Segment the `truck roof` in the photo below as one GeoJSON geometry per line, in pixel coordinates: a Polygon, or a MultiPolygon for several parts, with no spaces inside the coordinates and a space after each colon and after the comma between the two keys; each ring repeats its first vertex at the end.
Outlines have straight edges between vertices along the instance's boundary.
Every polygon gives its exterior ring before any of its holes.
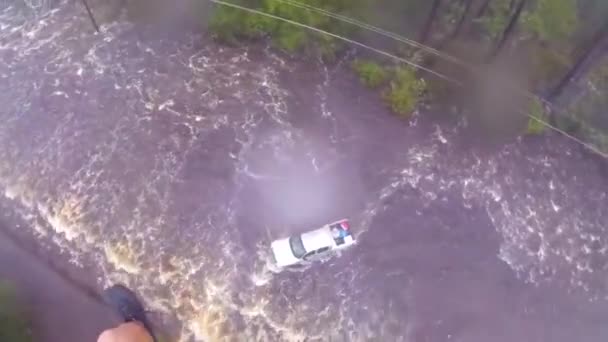
{"type": "Polygon", "coordinates": [[[301,237],[304,246],[307,252],[319,249],[320,248],[333,246],[335,242],[331,233],[331,231],[328,225],[326,225],[321,228],[308,232],[302,234],[301,237]]]}

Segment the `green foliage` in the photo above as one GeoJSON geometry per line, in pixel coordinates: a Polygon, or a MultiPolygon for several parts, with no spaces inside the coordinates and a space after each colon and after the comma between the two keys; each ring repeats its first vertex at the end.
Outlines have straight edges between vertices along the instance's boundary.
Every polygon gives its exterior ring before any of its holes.
{"type": "Polygon", "coordinates": [[[608,154],[608,118],[606,115],[606,108],[608,108],[608,98],[606,94],[608,91],[608,62],[604,62],[594,70],[585,84],[587,88],[583,97],[578,100],[569,110],[567,116],[559,122],[560,128],[564,125],[563,121],[570,126],[570,131],[574,131],[584,140],[589,142],[608,154]]]}
{"type": "Polygon", "coordinates": [[[573,135],[578,135],[581,131],[584,124],[584,121],[575,114],[571,113],[566,112],[562,113],[558,113],[555,117],[555,126],[563,131],[573,135]]]}
{"type": "Polygon", "coordinates": [[[546,121],[547,119],[547,115],[540,100],[535,99],[531,101],[529,111],[530,118],[529,118],[526,130],[526,134],[531,135],[539,135],[545,132],[546,126],[539,120],[546,121]]]}
{"type": "Polygon", "coordinates": [[[529,78],[535,89],[544,89],[552,85],[561,77],[566,73],[572,62],[570,56],[559,52],[546,46],[536,45],[536,44],[528,51],[530,64],[529,78]]]}
{"type": "MultiPolygon", "coordinates": [[[[314,48],[325,56],[331,56],[338,47],[335,38],[274,18],[258,14],[251,13],[238,9],[221,6],[216,9],[209,27],[219,40],[230,43],[236,43],[239,39],[246,38],[253,39],[270,36],[278,47],[292,53],[307,48],[314,48]]],[[[242,1],[237,4],[302,24],[337,34],[343,34],[351,28],[344,23],[322,14],[277,0],[258,0],[245,3],[242,1]]],[[[305,4],[336,13],[347,14],[360,5],[361,0],[308,0],[300,2],[305,4]]]]}
{"type": "Polygon", "coordinates": [[[581,129],[583,137],[587,140],[591,142],[593,146],[594,146],[604,153],[608,153],[608,132],[603,131],[597,128],[587,124],[583,124],[581,129]]]}
{"type": "Polygon", "coordinates": [[[306,34],[302,29],[294,27],[285,27],[284,29],[280,30],[276,33],[275,39],[275,43],[281,48],[290,52],[294,52],[303,46],[307,39],[306,34]]]}
{"type": "Polygon", "coordinates": [[[445,1],[442,6],[442,9],[440,10],[437,22],[434,25],[433,31],[435,31],[434,36],[443,39],[447,38],[455,29],[460,19],[464,13],[465,9],[465,1],[445,1]]]}
{"type": "Polygon", "coordinates": [[[28,342],[32,341],[29,330],[28,324],[23,310],[16,299],[16,295],[12,286],[0,280],[0,341],[23,342],[28,342]]]}
{"type": "Polygon", "coordinates": [[[524,15],[523,25],[526,30],[534,35],[539,39],[543,41],[558,42],[571,36],[578,26],[577,9],[576,0],[537,0],[535,8],[524,15]]]}
{"type": "Polygon", "coordinates": [[[491,41],[497,40],[508,24],[511,14],[511,0],[492,0],[485,15],[479,19],[479,21],[491,41]]]}
{"type": "Polygon", "coordinates": [[[211,31],[212,31],[217,39],[225,43],[236,43],[238,37],[243,35],[250,30],[245,30],[245,16],[237,9],[226,7],[218,7],[211,20],[209,26],[211,31]]]}
{"type": "MultiPolygon", "coordinates": [[[[524,30],[542,41],[557,42],[569,37],[577,28],[578,24],[576,0],[534,0],[534,5],[531,10],[525,10],[521,20],[524,30]]],[[[496,40],[507,25],[513,10],[511,0],[493,0],[486,14],[479,20],[491,40],[496,40]]]]}
{"type": "Polygon", "coordinates": [[[405,117],[409,117],[414,110],[419,101],[426,90],[426,84],[424,80],[418,78],[415,73],[415,70],[409,67],[397,67],[395,70],[394,78],[391,82],[390,87],[384,95],[384,99],[391,107],[393,111],[405,117]]]}
{"type": "Polygon", "coordinates": [[[386,81],[387,76],[387,72],[383,67],[376,63],[372,61],[361,60],[357,60],[353,62],[352,66],[355,71],[358,75],[362,83],[371,88],[375,88],[379,86],[386,81]]]}

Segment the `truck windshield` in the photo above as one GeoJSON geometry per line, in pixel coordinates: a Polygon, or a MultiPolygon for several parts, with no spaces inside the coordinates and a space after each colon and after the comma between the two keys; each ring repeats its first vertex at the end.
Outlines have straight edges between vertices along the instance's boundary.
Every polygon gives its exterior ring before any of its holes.
{"type": "Polygon", "coordinates": [[[294,236],[290,237],[289,241],[291,249],[295,257],[299,259],[303,257],[306,253],[301,237],[301,236],[297,235],[299,236],[294,236]]]}

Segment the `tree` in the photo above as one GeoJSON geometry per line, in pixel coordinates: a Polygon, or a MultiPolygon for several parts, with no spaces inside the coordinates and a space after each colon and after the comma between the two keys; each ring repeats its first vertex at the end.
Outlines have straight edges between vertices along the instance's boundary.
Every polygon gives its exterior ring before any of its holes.
{"type": "Polygon", "coordinates": [[[587,26],[587,22],[579,26],[579,9],[577,5],[577,0],[531,0],[521,18],[518,37],[518,45],[522,46],[530,57],[530,71],[528,75],[534,89],[545,92],[559,80],[574,62],[574,48],[579,45],[578,41],[589,41],[592,34],[580,34],[584,31],[578,28],[587,26]]]}
{"type": "Polygon", "coordinates": [[[449,35],[448,39],[453,39],[459,36],[468,18],[472,8],[473,0],[464,0],[464,8],[462,13],[454,29],[450,35],[449,35]]]}
{"type": "MultiPolygon", "coordinates": [[[[461,33],[466,25],[468,19],[473,6],[473,0],[461,0],[461,4],[463,8],[462,11],[454,28],[437,46],[437,49],[441,50],[452,41],[456,39],[461,33]]],[[[432,63],[429,64],[432,65],[432,63]]]]}
{"type": "MultiPolygon", "coordinates": [[[[577,88],[581,80],[587,77],[590,72],[605,58],[608,53],[608,23],[597,32],[590,45],[580,56],[561,80],[549,93],[548,98],[550,102],[558,102],[562,96],[568,93],[572,94],[577,92],[572,88],[577,88]]],[[[561,99],[561,105],[565,106],[571,101],[572,97],[569,99],[561,99]]]]}
{"type": "Polygon", "coordinates": [[[489,7],[491,0],[484,0],[484,1],[480,7],[479,8],[475,16],[475,18],[479,18],[483,16],[486,12],[489,7]]]}
{"type": "Polygon", "coordinates": [[[523,25],[523,29],[528,33],[541,42],[551,43],[553,45],[572,45],[569,39],[578,27],[578,11],[577,0],[535,0],[533,8],[524,15],[523,25]]]}
{"type": "Polygon", "coordinates": [[[427,42],[430,37],[432,30],[433,24],[437,18],[442,0],[434,0],[432,5],[430,14],[426,20],[420,35],[419,42],[423,44],[427,42]]]}
{"type": "Polygon", "coordinates": [[[508,24],[502,34],[500,39],[491,53],[490,52],[489,58],[490,60],[496,58],[500,52],[506,44],[514,32],[517,24],[520,18],[527,0],[520,0],[516,7],[514,12],[511,16],[508,24]]]}

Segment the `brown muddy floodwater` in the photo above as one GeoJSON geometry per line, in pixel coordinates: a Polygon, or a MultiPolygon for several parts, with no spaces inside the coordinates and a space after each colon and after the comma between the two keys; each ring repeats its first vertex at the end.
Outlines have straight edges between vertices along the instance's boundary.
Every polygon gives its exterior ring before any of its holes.
{"type": "Polygon", "coordinates": [[[459,143],[462,125],[436,124],[420,113],[409,124],[389,114],[375,96],[358,85],[344,60],[328,66],[318,61],[294,62],[264,47],[225,48],[196,33],[147,34],[124,20],[104,25],[102,34],[92,35],[87,17],[77,3],[63,2],[41,16],[27,19],[19,7],[3,1],[0,9],[0,183],[7,205],[30,223],[17,229],[46,249],[62,251],[65,263],[73,262],[101,286],[119,280],[138,290],[152,309],[180,319],[182,340],[235,341],[498,341],[600,342],[608,340],[608,179],[595,162],[578,147],[558,136],[519,140],[496,150],[475,149],[459,143]],[[352,218],[360,244],[329,261],[295,272],[273,273],[268,266],[269,241],[343,217],[352,218]]]}

